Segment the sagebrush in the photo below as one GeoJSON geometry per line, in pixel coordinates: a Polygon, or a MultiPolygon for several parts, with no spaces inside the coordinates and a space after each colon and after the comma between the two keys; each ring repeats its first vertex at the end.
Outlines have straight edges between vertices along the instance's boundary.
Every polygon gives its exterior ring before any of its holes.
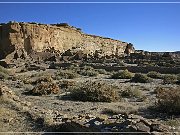
{"type": "Polygon", "coordinates": [[[130,80],[133,82],[139,83],[137,82],[142,83],[148,83],[152,82],[152,79],[146,75],[138,73],[134,74],[136,75],[130,80]]]}
{"type": "Polygon", "coordinates": [[[110,77],[113,79],[131,79],[133,76],[133,74],[127,70],[125,70],[121,72],[117,72],[113,73],[114,74],[110,77]]]}
{"type": "Polygon", "coordinates": [[[156,91],[157,95],[156,93],[157,101],[156,106],[159,111],[166,113],[175,115],[176,114],[180,114],[180,89],[178,88],[162,88],[158,87],[156,91]]]}
{"type": "Polygon", "coordinates": [[[75,100],[83,101],[100,102],[109,102],[116,101],[120,98],[117,92],[116,93],[116,88],[112,87],[114,86],[108,85],[109,84],[102,82],[98,82],[88,81],[84,83],[83,83],[80,85],[73,88],[71,92],[71,97],[75,100]]]}

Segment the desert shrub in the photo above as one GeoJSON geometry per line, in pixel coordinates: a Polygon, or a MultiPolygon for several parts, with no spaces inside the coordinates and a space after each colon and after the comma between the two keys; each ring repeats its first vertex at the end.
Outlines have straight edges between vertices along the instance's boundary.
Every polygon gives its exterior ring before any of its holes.
{"type": "Polygon", "coordinates": [[[134,74],[136,75],[130,80],[133,82],[139,83],[137,82],[142,83],[147,83],[152,82],[152,79],[146,75],[138,73],[134,74]]]}
{"type": "Polygon", "coordinates": [[[158,90],[156,95],[157,99],[157,101],[156,106],[158,110],[164,112],[168,114],[180,114],[180,91],[177,87],[176,89],[174,88],[162,88],[158,90]]]}
{"type": "Polygon", "coordinates": [[[52,82],[53,80],[51,76],[43,76],[36,79],[37,80],[32,81],[32,84],[38,84],[44,82],[52,82]]]}
{"type": "Polygon", "coordinates": [[[177,76],[175,75],[167,74],[163,76],[163,83],[166,84],[172,84],[176,83],[177,79],[177,76]]]}
{"type": "Polygon", "coordinates": [[[78,77],[78,75],[75,71],[71,70],[61,70],[57,71],[56,75],[59,79],[59,76],[61,78],[68,79],[72,79],[78,77]]]}
{"type": "Polygon", "coordinates": [[[0,73],[0,79],[8,79],[9,75],[8,77],[8,74],[1,72],[0,73]]]}
{"type": "Polygon", "coordinates": [[[21,80],[23,83],[27,84],[31,83],[30,78],[30,76],[28,75],[19,75],[15,76],[16,81],[17,80],[21,80]]]}
{"type": "Polygon", "coordinates": [[[126,69],[127,70],[125,70],[121,72],[116,72],[112,74],[111,78],[114,79],[131,79],[133,76],[133,74],[126,69]]]}
{"type": "Polygon", "coordinates": [[[72,71],[76,72],[80,70],[80,68],[74,65],[70,65],[68,68],[68,70],[72,70],[72,71]]]}
{"type": "Polygon", "coordinates": [[[171,126],[172,127],[178,128],[180,125],[180,120],[176,119],[169,119],[163,122],[165,123],[163,124],[171,126]]]}
{"type": "Polygon", "coordinates": [[[65,80],[61,80],[59,83],[60,87],[63,88],[68,88],[74,86],[75,86],[75,81],[65,80]]]}
{"type": "Polygon", "coordinates": [[[56,26],[65,26],[65,27],[69,26],[68,23],[57,23],[56,26]]]}
{"type": "Polygon", "coordinates": [[[164,88],[160,86],[156,87],[154,90],[155,95],[156,94],[163,90],[164,88]]]}
{"type": "Polygon", "coordinates": [[[35,78],[31,78],[27,76],[21,76],[20,79],[21,80],[26,84],[36,84],[46,82],[52,82],[53,80],[51,76],[50,75],[46,75],[44,76],[43,76],[35,78]]]}
{"type": "Polygon", "coordinates": [[[147,76],[155,79],[161,79],[162,78],[161,74],[155,71],[152,71],[148,72],[147,76]]]}
{"type": "Polygon", "coordinates": [[[180,84],[180,74],[178,74],[177,77],[177,84],[180,84]]]}
{"type": "Polygon", "coordinates": [[[100,74],[107,74],[107,71],[104,69],[97,69],[96,71],[100,74]]]}
{"type": "Polygon", "coordinates": [[[98,74],[99,73],[94,70],[82,70],[78,72],[79,74],[84,76],[88,76],[92,77],[93,76],[97,76],[98,74]]]}
{"type": "Polygon", "coordinates": [[[43,95],[56,94],[60,91],[58,85],[54,83],[39,83],[41,84],[37,84],[32,90],[30,90],[29,94],[35,95],[38,96],[43,95]]]}
{"type": "Polygon", "coordinates": [[[82,69],[87,70],[92,70],[95,69],[91,66],[83,66],[82,69]]]}
{"type": "Polygon", "coordinates": [[[73,88],[71,93],[71,97],[76,100],[84,101],[101,102],[108,102],[117,101],[119,99],[119,95],[117,93],[115,88],[114,87],[103,82],[97,82],[89,81],[85,81],[87,82],[83,83],[80,85],[73,88]]]}
{"type": "Polygon", "coordinates": [[[4,67],[0,66],[0,79],[8,79],[9,75],[8,72],[4,67]]]}
{"type": "Polygon", "coordinates": [[[128,87],[126,90],[122,91],[121,96],[124,97],[132,97],[141,98],[142,97],[142,93],[141,90],[140,90],[137,88],[128,87]]]}
{"type": "Polygon", "coordinates": [[[1,66],[0,67],[0,72],[2,72],[6,74],[8,74],[8,70],[5,68],[1,66]]]}
{"type": "Polygon", "coordinates": [[[98,73],[93,67],[89,66],[85,66],[80,70],[78,72],[79,74],[85,76],[91,76],[89,77],[93,76],[97,76],[98,74],[98,73]]]}

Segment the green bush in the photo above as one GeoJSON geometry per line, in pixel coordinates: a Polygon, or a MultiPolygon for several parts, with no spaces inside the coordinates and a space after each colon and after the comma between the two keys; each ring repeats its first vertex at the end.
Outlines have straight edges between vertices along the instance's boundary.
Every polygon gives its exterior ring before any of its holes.
{"type": "Polygon", "coordinates": [[[78,75],[75,71],[71,70],[61,70],[57,71],[56,75],[59,79],[59,76],[61,78],[68,79],[72,79],[78,77],[78,75]]]}
{"type": "Polygon", "coordinates": [[[116,89],[112,86],[102,82],[98,82],[88,81],[86,82],[81,84],[81,85],[74,87],[73,88],[71,92],[71,97],[75,100],[83,101],[100,102],[107,102],[118,101],[116,100],[120,99],[119,95],[117,94],[116,89]]]}
{"type": "Polygon", "coordinates": [[[142,83],[147,83],[152,82],[152,79],[146,75],[138,73],[134,74],[136,75],[130,80],[133,82],[139,83],[137,82],[142,83]]]}
{"type": "Polygon", "coordinates": [[[133,74],[126,69],[127,70],[125,70],[121,72],[116,72],[112,74],[111,78],[114,79],[131,79],[133,76],[133,74]]]}
{"type": "Polygon", "coordinates": [[[166,84],[173,84],[177,82],[177,76],[175,75],[167,74],[163,76],[163,83],[166,84]]]}
{"type": "Polygon", "coordinates": [[[162,88],[158,90],[156,96],[158,100],[157,101],[156,106],[158,110],[169,114],[180,114],[180,91],[177,87],[176,89],[172,88],[162,88]]]}
{"type": "Polygon", "coordinates": [[[162,77],[163,76],[159,73],[155,71],[151,71],[149,72],[148,72],[147,76],[155,79],[161,79],[162,77]]]}

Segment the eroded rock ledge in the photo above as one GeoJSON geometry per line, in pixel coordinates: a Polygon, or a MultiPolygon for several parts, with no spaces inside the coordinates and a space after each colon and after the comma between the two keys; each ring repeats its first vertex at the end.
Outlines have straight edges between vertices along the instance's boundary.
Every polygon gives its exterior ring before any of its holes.
{"type": "Polygon", "coordinates": [[[76,28],[65,23],[57,24],[53,24],[49,25],[45,24],[30,23],[18,22],[10,22],[6,24],[0,24],[0,59],[12,57],[16,53],[20,56],[24,57],[24,56],[29,54],[33,52],[33,51],[38,52],[46,52],[47,50],[51,50],[51,52],[62,53],[69,49],[73,49],[80,50],[87,54],[91,54],[98,50],[101,51],[104,56],[109,55],[121,55],[125,53],[129,53],[134,52],[134,48],[131,43],[124,42],[117,40],[112,39],[83,33],[80,28],[76,28]]]}

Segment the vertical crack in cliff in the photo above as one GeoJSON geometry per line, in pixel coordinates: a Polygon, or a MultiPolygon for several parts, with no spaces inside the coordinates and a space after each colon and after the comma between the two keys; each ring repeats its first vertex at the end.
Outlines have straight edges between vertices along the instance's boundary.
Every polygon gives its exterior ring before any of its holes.
{"type": "Polygon", "coordinates": [[[31,40],[30,37],[31,39],[30,34],[26,39],[25,33],[26,35],[26,31],[24,29],[23,24],[19,23],[20,27],[21,27],[20,31],[22,32],[24,43],[24,49],[27,53],[28,54],[31,52],[32,48],[30,40],[31,40]]]}

